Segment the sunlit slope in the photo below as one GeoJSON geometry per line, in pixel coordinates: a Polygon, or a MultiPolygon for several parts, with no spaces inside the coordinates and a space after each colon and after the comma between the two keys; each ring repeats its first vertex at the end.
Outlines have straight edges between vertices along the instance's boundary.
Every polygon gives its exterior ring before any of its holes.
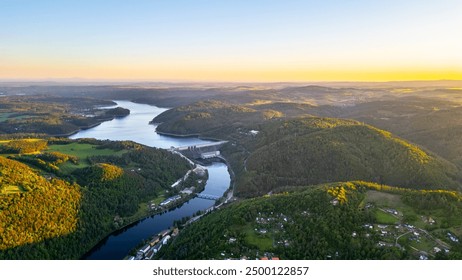
{"type": "Polygon", "coordinates": [[[251,102],[237,105],[229,102],[214,100],[207,100],[198,102],[188,105],[181,106],[164,112],[155,118],[151,123],[160,123],[157,130],[161,132],[165,132],[177,134],[200,134],[203,136],[213,136],[222,137],[227,135],[229,128],[238,128],[248,125],[255,125],[276,119],[325,114],[335,114],[339,110],[338,108],[322,106],[323,107],[314,106],[307,103],[279,102],[273,102],[270,100],[255,100],[251,102]]]}
{"type": "Polygon", "coordinates": [[[0,249],[2,250],[31,243],[36,243],[47,239],[66,235],[76,230],[81,197],[79,186],[70,184],[60,179],[55,179],[48,181],[26,165],[0,156],[0,249]]]}
{"type": "Polygon", "coordinates": [[[396,137],[387,132],[355,121],[327,118],[310,117],[290,120],[280,120],[264,124],[256,139],[246,163],[247,175],[238,186],[238,192],[247,195],[263,194],[278,186],[291,185],[315,184],[338,181],[363,180],[397,186],[412,188],[434,188],[453,189],[457,188],[460,176],[456,167],[450,163],[429,154],[418,147],[396,137]]]}

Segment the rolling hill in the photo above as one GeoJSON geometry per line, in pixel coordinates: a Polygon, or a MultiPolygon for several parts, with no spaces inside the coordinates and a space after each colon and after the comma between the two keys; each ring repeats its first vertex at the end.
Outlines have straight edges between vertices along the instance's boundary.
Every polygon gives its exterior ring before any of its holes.
{"type": "Polygon", "coordinates": [[[238,186],[238,194],[263,194],[278,186],[315,184],[339,181],[362,180],[403,187],[414,188],[432,188],[457,189],[459,185],[460,175],[456,166],[424,151],[418,147],[396,137],[385,131],[355,121],[327,118],[308,117],[288,120],[280,120],[262,125],[260,130],[248,149],[250,153],[245,162],[247,173],[244,180],[238,186]]]}

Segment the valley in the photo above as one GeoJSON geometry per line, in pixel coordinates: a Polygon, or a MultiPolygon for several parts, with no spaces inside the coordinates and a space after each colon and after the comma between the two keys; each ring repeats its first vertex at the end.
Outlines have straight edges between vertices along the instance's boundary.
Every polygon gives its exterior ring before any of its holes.
{"type": "MultiPolygon", "coordinates": [[[[459,241],[462,233],[461,206],[462,169],[459,132],[462,94],[457,81],[430,85],[413,83],[297,85],[299,84],[218,85],[68,86],[4,87],[0,118],[2,170],[1,177],[2,213],[11,214],[2,227],[1,237],[5,246],[0,252],[2,259],[54,259],[79,258],[104,239],[94,253],[102,258],[110,258],[104,251],[120,237],[116,234],[105,236],[120,229],[129,232],[142,225],[160,223],[157,232],[144,232],[130,242],[131,249],[155,234],[169,228],[173,232],[173,220],[161,222],[156,214],[133,228],[124,226],[156,213],[149,205],[159,204],[182,190],[169,188],[192,168],[186,159],[166,150],[172,146],[194,146],[204,139],[222,140],[220,155],[227,163],[232,180],[220,183],[226,189],[231,183],[234,198],[215,211],[200,213],[215,203],[211,200],[207,207],[195,206],[199,198],[186,197],[178,203],[178,214],[185,207],[198,209],[178,216],[179,233],[163,245],[163,249],[149,256],[159,259],[460,259],[462,251],[459,241]],[[43,214],[50,225],[63,225],[46,233],[32,222],[18,222],[27,214],[19,208],[56,209],[63,215],[43,214]],[[54,188],[63,199],[34,204],[33,195],[42,195],[54,188]],[[172,108],[136,112],[146,104],[172,108]],[[31,232],[27,237],[13,238],[15,231],[31,232]],[[197,210],[201,217],[184,224],[197,210]],[[36,189],[27,177],[39,183],[36,189]],[[190,138],[173,138],[166,135],[186,136],[190,138]],[[88,245],[83,248],[75,245],[83,242],[88,245]],[[58,138],[77,133],[69,138],[58,138]]],[[[119,255],[125,256],[130,249],[123,248],[119,255]]],[[[194,177],[188,185],[204,179],[194,177]]],[[[226,171],[217,176],[230,176],[226,171]]],[[[209,179],[215,181],[213,171],[209,179]]]]}

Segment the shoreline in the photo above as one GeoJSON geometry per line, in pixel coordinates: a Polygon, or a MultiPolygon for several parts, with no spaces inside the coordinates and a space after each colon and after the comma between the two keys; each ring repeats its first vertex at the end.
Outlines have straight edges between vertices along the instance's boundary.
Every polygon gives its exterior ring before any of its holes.
{"type": "MultiPolygon", "coordinates": [[[[166,136],[178,138],[185,138],[192,137],[197,138],[201,140],[216,141],[226,141],[221,139],[210,137],[206,137],[202,136],[198,133],[188,134],[179,134],[167,132],[159,131],[156,127],[156,133],[163,136],[166,136]]],[[[151,124],[153,125],[157,125],[160,123],[155,123],[157,124],[151,124]]]]}
{"type": "MultiPolygon", "coordinates": [[[[128,228],[148,218],[167,212],[172,211],[197,197],[198,192],[186,197],[177,203],[172,205],[166,209],[146,213],[145,215],[141,216],[135,220],[130,220],[124,225],[110,232],[97,242],[91,246],[91,247],[88,251],[81,255],[79,259],[83,260],[87,260],[87,258],[102,247],[107,241],[110,236],[124,231],[128,228]]],[[[228,161],[222,156],[214,160],[225,164],[230,175],[230,181],[229,185],[223,194],[219,199],[220,200],[228,202],[232,199],[234,190],[235,180],[235,175],[228,161]]],[[[156,129],[155,133],[165,136],[175,138],[197,138],[202,140],[215,141],[223,141],[223,140],[210,137],[201,137],[200,134],[177,134],[160,131],[156,129]]],[[[80,128],[80,129],[67,134],[63,137],[69,137],[77,133],[82,130],[90,129],[99,125],[106,121],[114,120],[117,117],[113,117],[102,121],[89,126],[80,128]]],[[[158,125],[158,123],[150,123],[150,125],[158,125]]],[[[197,163],[197,161],[191,161],[192,162],[197,163]]],[[[209,209],[204,209],[205,211],[209,209]]],[[[184,155],[180,154],[184,157],[184,155]]]]}

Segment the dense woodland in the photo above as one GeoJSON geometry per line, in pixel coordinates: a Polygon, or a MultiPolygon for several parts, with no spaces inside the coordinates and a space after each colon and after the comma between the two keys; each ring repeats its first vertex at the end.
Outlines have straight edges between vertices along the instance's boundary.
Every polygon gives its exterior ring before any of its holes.
{"type": "MultiPolygon", "coordinates": [[[[0,201],[1,205],[0,218],[0,259],[72,259],[79,258],[110,232],[132,221],[131,217],[139,211],[139,205],[162,194],[179,178],[183,176],[190,167],[185,160],[166,151],[147,147],[130,142],[118,142],[90,140],[49,139],[48,144],[65,146],[73,144],[75,148],[72,155],[48,150],[54,146],[39,147],[44,152],[27,155],[10,153],[7,159],[0,154],[0,201]],[[89,144],[94,145],[94,156],[84,159],[77,147],[89,144]],[[97,155],[99,151],[112,151],[113,155],[97,155]],[[66,164],[76,167],[65,169],[66,164]]],[[[48,143],[42,140],[20,142],[26,144],[23,150],[31,143],[48,143]]],[[[8,142],[0,144],[9,146],[8,142]]]]}
{"type": "MultiPolygon", "coordinates": [[[[416,253],[404,240],[401,248],[394,246],[378,246],[382,238],[378,231],[370,230],[367,225],[378,224],[373,210],[365,210],[365,202],[368,192],[373,191],[386,194],[390,193],[402,198],[404,207],[409,207],[418,214],[434,214],[449,210],[442,218],[453,221],[425,227],[433,234],[438,235],[443,228],[460,227],[462,223],[459,214],[462,209],[461,194],[447,191],[426,191],[402,189],[364,182],[349,182],[306,187],[288,188],[283,192],[263,197],[245,200],[213,213],[185,228],[180,236],[157,256],[162,259],[236,259],[245,258],[252,259],[266,257],[277,257],[283,259],[409,259],[416,258],[416,253]],[[334,199],[340,203],[333,203],[334,199]]],[[[461,251],[458,244],[453,244],[450,254],[438,254],[433,258],[461,258],[461,251]]]]}

